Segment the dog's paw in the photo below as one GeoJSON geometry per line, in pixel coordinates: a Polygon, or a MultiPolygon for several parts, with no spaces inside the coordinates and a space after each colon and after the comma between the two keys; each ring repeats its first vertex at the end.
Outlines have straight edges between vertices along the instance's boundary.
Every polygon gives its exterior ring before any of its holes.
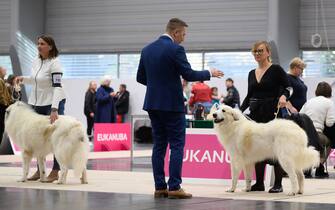
{"type": "Polygon", "coordinates": [[[297,194],[303,194],[303,191],[301,190],[299,190],[297,194]]]}
{"type": "Polygon", "coordinates": [[[27,179],[26,178],[22,178],[18,180],[16,181],[18,182],[27,182],[27,179]]]}
{"type": "Polygon", "coordinates": [[[290,196],[294,196],[298,193],[293,192],[290,192],[286,195],[290,196]]]}
{"type": "Polygon", "coordinates": [[[88,181],[86,179],[80,178],[81,184],[88,184],[88,181]]]}
{"type": "Polygon", "coordinates": [[[236,189],[230,188],[225,191],[231,193],[235,192],[235,190],[236,189]]]}
{"type": "Polygon", "coordinates": [[[65,183],[61,181],[59,181],[55,182],[59,185],[63,185],[65,183]]]}
{"type": "Polygon", "coordinates": [[[251,190],[251,188],[246,188],[241,191],[245,192],[250,192],[251,190]]]}

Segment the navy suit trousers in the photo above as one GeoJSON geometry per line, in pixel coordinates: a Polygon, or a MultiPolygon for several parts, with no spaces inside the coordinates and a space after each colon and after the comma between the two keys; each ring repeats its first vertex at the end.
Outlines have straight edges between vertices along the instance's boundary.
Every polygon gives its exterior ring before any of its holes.
{"type": "Polygon", "coordinates": [[[185,140],[185,114],[181,112],[158,111],[154,110],[150,110],[148,111],[152,126],[153,138],[153,143],[152,162],[155,185],[155,190],[167,189],[167,185],[169,188],[169,190],[179,190],[182,180],[181,176],[183,159],[185,140]],[[165,180],[164,165],[164,160],[168,144],[169,144],[171,153],[170,154],[169,175],[169,179],[167,184],[165,180]]]}

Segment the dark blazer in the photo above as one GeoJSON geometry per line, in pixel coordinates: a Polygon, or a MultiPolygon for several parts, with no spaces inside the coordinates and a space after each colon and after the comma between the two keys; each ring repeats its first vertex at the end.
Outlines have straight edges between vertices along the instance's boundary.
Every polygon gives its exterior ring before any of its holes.
{"type": "Polygon", "coordinates": [[[124,115],[122,114],[127,114],[129,109],[129,93],[130,92],[126,91],[122,94],[119,92],[117,92],[117,95],[115,97],[115,105],[117,114],[124,115]]]}
{"type": "Polygon", "coordinates": [[[114,102],[113,98],[109,94],[114,90],[110,87],[100,86],[98,89],[96,94],[97,108],[95,116],[95,122],[98,123],[112,123],[116,122],[116,114],[114,102]]]}
{"type": "Polygon", "coordinates": [[[89,114],[93,112],[94,113],[96,113],[96,95],[95,91],[94,93],[89,90],[88,90],[85,95],[84,112],[85,115],[88,116],[89,116],[89,114]]]}
{"type": "Polygon", "coordinates": [[[137,75],[137,82],[147,86],[143,109],[147,111],[150,110],[154,110],[178,112],[184,112],[184,102],[182,85],[180,75],[187,81],[204,81],[210,79],[210,71],[193,71],[186,57],[185,51],[183,47],[175,43],[167,36],[163,35],[157,40],[142,49],[137,75]]]}

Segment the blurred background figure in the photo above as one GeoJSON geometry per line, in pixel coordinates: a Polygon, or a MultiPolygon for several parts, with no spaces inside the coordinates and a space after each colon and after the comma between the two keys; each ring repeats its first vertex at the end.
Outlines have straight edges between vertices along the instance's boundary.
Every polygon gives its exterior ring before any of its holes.
{"type": "Polygon", "coordinates": [[[110,87],[111,82],[111,78],[107,76],[106,76],[102,78],[101,84],[96,93],[96,107],[95,122],[98,123],[115,123],[116,121],[116,112],[115,108],[114,99],[113,99],[116,94],[113,89],[114,88],[110,87]]]}
{"type": "Polygon", "coordinates": [[[307,87],[304,83],[301,78],[303,71],[306,67],[306,64],[298,57],[296,57],[291,60],[290,64],[290,68],[288,72],[288,79],[293,90],[293,92],[287,104],[287,108],[289,109],[291,113],[295,113],[300,111],[302,107],[305,103],[307,99],[307,87]]]}
{"type": "Polygon", "coordinates": [[[198,106],[199,105],[204,107],[204,113],[207,114],[208,114],[212,105],[212,92],[210,87],[202,81],[197,81],[199,82],[195,82],[192,86],[192,90],[191,91],[192,95],[189,102],[190,107],[193,107],[193,112],[195,112],[198,106]]]}
{"type": "Polygon", "coordinates": [[[7,72],[5,68],[0,66],[0,143],[1,145],[2,138],[4,131],[4,126],[5,128],[4,121],[6,108],[10,105],[12,101],[11,98],[10,94],[6,86],[4,78],[7,72]]]}
{"type": "Polygon", "coordinates": [[[85,96],[84,109],[84,113],[86,117],[87,121],[87,134],[91,142],[92,140],[92,131],[94,123],[94,118],[96,111],[96,93],[97,85],[95,81],[90,81],[89,86],[86,92],[85,96]]]}
{"type": "Polygon", "coordinates": [[[327,172],[325,172],[325,168],[323,165],[326,161],[330,153],[331,148],[330,145],[330,139],[323,133],[325,126],[330,127],[334,125],[335,121],[335,109],[333,101],[331,99],[332,93],[332,89],[330,85],[326,82],[320,82],[317,86],[315,93],[315,97],[310,99],[305,103],[299,113],[304,113],[310,117],[313,122],[314,126],[318,133],[320,143],[323,147],[320,153],[320,163],[319,167],[315,170],[315,177],[324,178],[329,176],[327,172]]]}
{"type": "Polygon", "coordinates": [[[120,84],[119,89],[114,98],[115,98],[115,106],[117,115],[116,120],[117,123],[124,123],[125,121],[125,117],[128,112],[129,108],[129,93],[126,88],[126,85],[124,84],[120,84]]]}
{"type": "Polygon", "coordinates": [[[7,87],[12,99],[13,103],[17,101],[20,101],[22,96],[21,91],[20,81],[19,83],[18,78],[16,75],[10,74],[12,75],[9,75],[6,81],[6,83],[7,87]]]}
{"type": "Polygon", "coordinates": [[[233,108],[239,108],[240,106],[240,98],[239,93],[235,86],[234,87],[234,83],[233,79],[229,78],[227,78],[225,84],[227,89],[227,94],[223,99],[223,103],[233,108]]]}
{"type": "Polygon", "coordinates": [[[212,87],[211,90],[211,94],[212,92],[211,96],[212,100],[212,104],[218,103],[219,105],[220,101],[220,98],[218,92],[218,88],[216,87],[212,87]]]}

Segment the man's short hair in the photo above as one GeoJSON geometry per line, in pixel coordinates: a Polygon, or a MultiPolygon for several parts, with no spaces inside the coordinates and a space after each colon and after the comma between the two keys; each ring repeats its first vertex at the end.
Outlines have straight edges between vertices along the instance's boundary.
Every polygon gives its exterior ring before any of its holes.
{"type": "Polygon", "coordinates": [[[166,27],[166,32],[170,32],[174,31],[179,28],[184,27],[188,27],[188,25],[184,21],[177,18],[174,18],[170,19],[166,27]]]}
{"type": "Polygon", "coordinates": [[[125,89],[127,88],[126,85],[127,84],[120,84],[121,87],[125,89]]]}
{"type": "Polygon", "coordinates": [[[234,83],[233,79],[231,78],[227,78],[226,81],[230,81],[230,82],[234,83]]]}

